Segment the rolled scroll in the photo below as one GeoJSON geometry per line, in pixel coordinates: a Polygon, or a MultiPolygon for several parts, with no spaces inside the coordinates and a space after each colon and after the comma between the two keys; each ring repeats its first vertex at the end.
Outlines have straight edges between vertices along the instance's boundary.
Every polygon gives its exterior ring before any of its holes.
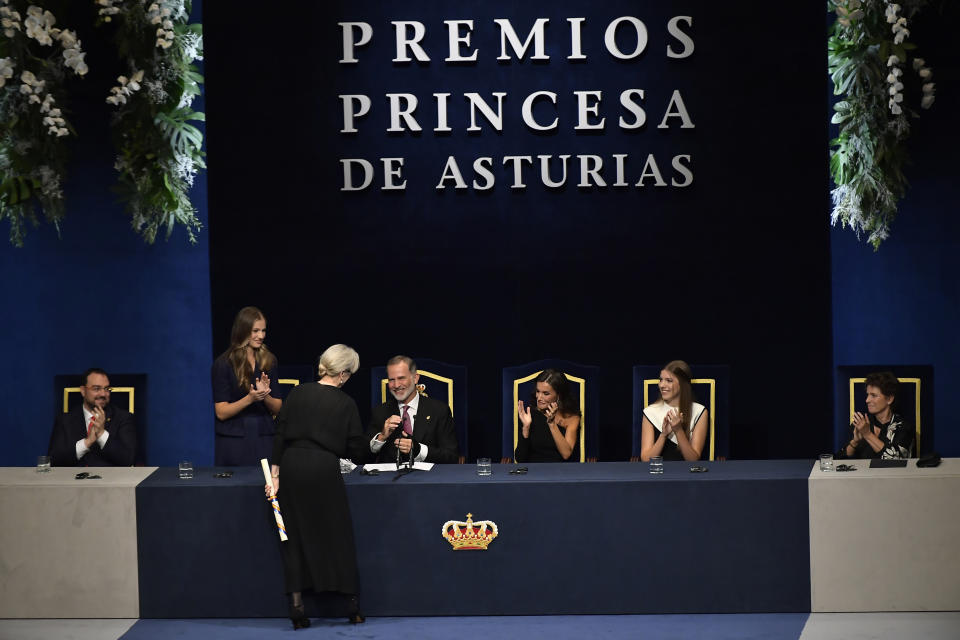
{"type": "MultiPolygon", "coordinates": [[[[267,498],[272,506],[281,541],[287,541],[288,539],[276,495],[273,493],[267,498]]],[[[266,484],[273,487],[272,479],[267,459],[263,457],[261,464],[266,484]]]]}

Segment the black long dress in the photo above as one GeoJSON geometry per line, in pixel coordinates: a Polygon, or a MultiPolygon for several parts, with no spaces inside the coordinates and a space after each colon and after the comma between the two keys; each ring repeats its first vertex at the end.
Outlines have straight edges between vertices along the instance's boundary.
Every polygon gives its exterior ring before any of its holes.
{"type": "MultiPolygon", "coordinates": [[[[580,458],[579,445],[579,438],[569,458],[565,460],[560,454],[549,428],[545,415],[534,408],[531,412],[532,421],[528,438],[524,438],[521,431],[518,438],[518,443],[515,452],[515,460],[519,463],[534,462],[579,462],[580,458]]],[[[561,433],[565,434],[566,428],[558,427],[561,433]]]]}
{"type": "Polygon", "coordinates": [[[358,594],[358,573],[351,515],[339,466],[340,456],[362,462],[367,442],[364,436],[357,407],[354,400],[336,387],[313,383],[296,386],[289,394],[278,416],[272,461],[280,466],[280,485],[278,497],[289,540],[282,543],[286,591],[332,591],[348,594],[358,594]]]}

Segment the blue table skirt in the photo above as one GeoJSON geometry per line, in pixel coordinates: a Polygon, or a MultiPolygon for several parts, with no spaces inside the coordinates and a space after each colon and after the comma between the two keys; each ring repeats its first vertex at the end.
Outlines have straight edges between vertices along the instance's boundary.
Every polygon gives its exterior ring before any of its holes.
{"type": "MultiPolygon", "coordinates": [[[[705,462],[709,473],[691,474],[687,463],[666,463],[663,476],[652,476],[644,463],[530,464],[528,475],[508,475],[514,465],[493,465],[493,476],[478,477],[473,465],[446,465],[396,478],[394,473],[360,477],[358,470],[345,477],[357,541],[363,611],[369,615],[422,615],[803,612],[811,610],[807,479],[810,460],[705,462]],[[475,521],[492,520],[500,532],[486,551],[453,551],[440,530],[447,520],[464,520],[469,512],[475,521]]],[[[176,469],[162,468],[137,487],[141,617],[246,617],[286,615],[278,536],[262,491],[263,479],[260,469],[235,469],[233,479],[214,479],[215,469],[198,469],[194,480],[177,480],[176,469]]],[[[338,601],[321,598],[311,601],[315,614],[340,614],[338,601]]]]}

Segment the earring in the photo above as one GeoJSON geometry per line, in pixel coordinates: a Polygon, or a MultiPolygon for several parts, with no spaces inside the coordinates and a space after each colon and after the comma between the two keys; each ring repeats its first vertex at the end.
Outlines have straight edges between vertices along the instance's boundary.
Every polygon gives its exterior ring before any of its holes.
{"type": "Polygon", "coordinates": [[[339,375],[339,383],[338,388],[342,387],[344,383],[343,375],[342,372],[339,375]]]}

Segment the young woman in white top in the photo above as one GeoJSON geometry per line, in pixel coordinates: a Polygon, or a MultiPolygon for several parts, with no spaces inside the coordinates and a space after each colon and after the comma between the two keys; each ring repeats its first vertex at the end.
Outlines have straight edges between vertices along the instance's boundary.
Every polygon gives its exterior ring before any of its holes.
{"type": "Polygon", "coordinates": [[[705,442],[708,428],[708,412],[704,406],[694,402],[691,383],[692,375],[688,364],[680,359],[669,363],[661,370],[659,383],[660,399],[643,410],[641,441],[641,461],[649,461],[652,456],[662,456],[664,460],[677,460],[696,461],[700,459],[705,442]]]}

